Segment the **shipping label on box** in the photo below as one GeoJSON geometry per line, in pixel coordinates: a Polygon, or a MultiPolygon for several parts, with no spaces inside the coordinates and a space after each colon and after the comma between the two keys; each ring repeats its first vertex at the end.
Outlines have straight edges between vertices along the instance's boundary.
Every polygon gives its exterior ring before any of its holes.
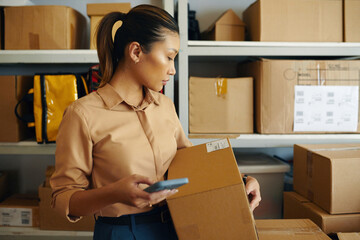
{"type": "Polygon", "coordinates": [[[294,113],[294,131],[297,132],[307,131],[334,132],[356,132],[358,124],[359,94],[359,86],[302,86],[296,85],[295,88],[294,113]]]}
{"type": "Polygon", "coordinates": [[[31,226],[33,225],[32,220],[32,209],[30,208],[2,208],[1,206],[0,211],[0,225],[5,226],[31,226]]]}

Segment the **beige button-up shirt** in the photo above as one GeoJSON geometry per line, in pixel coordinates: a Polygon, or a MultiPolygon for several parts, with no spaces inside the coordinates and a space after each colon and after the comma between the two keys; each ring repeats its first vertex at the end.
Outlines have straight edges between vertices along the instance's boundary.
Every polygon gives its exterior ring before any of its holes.
{"type": "MultiPolygon", "coordinates": [[[[145,99],[139,107],[134,107],[121,97],[111,85],[108,84],[98,90],[72,103],[66,110],[59,128],[56,143],[56,170],[50,181],[53,192],[53,206],[63,212],[72,222],[80,218],[69,216],[69,202],[73,193],[92,188],[98,188],[133,174],[143,175],[155,180],[162,180],[162,179],[178,149],[191,146],[191,142],[187,139],[178,118],[172,101],[163,94],[145,89],[145,99]]],[[[115,203],[104,208],[95,215],[113,217],[141,212],[145,210],[120,203],[115,203]]]]}

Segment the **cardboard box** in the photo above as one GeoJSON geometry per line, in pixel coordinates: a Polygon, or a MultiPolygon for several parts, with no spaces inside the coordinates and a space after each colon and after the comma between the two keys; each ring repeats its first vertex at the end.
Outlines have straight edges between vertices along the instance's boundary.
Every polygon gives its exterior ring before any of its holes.
{"type": "Polygon", "coordinates": [[[253,78],[210,78],[190,77],[189,84],[189,129],[190,133],[253,133],[253,78]]]}
{"type": "MultiPolygon", "coordinates": [[[[131,10],[131,4],[129,3],[97,3],[95,4],[87,4],[87,14],[90,18],[90,49],[96,49],[96,32],[98,25],[103,17],[108,13],[116,11],[126,13],[131,10]]],[[[115,34],[117,29],[121,26],[120,22],[114,24],[113,31],[113,38],[115,34]]]]}
{"type": "Polygon", "coordinates": [[[293,219],[289,220],[281,219],[277,219],[273,220],[256,220],[256,224],[258,232],[259,240],[320,240],[331,240],[328,236],[320,230],[318,226],[308,219],[293,219]]]}
{"type": "Polygon", "coordinates": [[[294,192],[284,192],[284,218],[287,219],[306,218],[310,219],[314,222],[327,234],[339,232],[347,232],[360,231],[360,213],[348,214],[330,214],[326,212],[318,206],[313,203],[309,200],[294,192]]]}
{"type": "Polygon", "coordinates": [[[178,150],[176,155],[169,168],[168,175],[168,179],[188,177],[189,183],[180,188],[178,193],[168,198],[167,201],[177,234],[180,239],[242,239],[246,240],[253,239],[257,239],[254,220],[250,210],[248,200],[239,170],[228,138],[216,141],[178,150]]]}
{"type": "Polygon", "coordinates": [[[333,214],[352,213],[360,213],[360,159],[360,144],[305,144],[303,145],[294,145],[294,158],[293,181],[294,190],[298,193],[312,201],[329,213],[333,214]]]}
{"type": "Polygon", "coordinates": [[[360,233],[359,233],[353,232],[355,233],[339,233],[337,234],[339,239],[340,240],[360,240],[360,233]]]}
{"type": "Polygon", "coordinates": [[[11,196],[0,203],[0,226],[11,226],[32,227],[39,227],[39,202],[37,196],[22,194],[17,194],[11,196]]]}
{"type": "Polygon", "coordinates": [[[208,40],[223,41],[245,41],[245,25],[243,22],[236,14],[231,8],[222,14],[207,30],[202,33],[202,39],[208,40]]]}
{"type": "Polygon", "coordinates": [[[50,179],[52,175],[55,171],[55,166],[47,166],[45,174],[45,178],[44,187],[50,187],[48,188],[52,187],[50,185],[50,179]]]}
{"type": "Polygon", "coordinates": [[[71,8],[66,6],[23,6],[19,7],[7,7],[4,9],[5,21],[5,50],[22,49],[76,49],[85,48],[85,39],[86,21],[85,17],[78,12],[71,8]]]}
{"type": "MultiPolygon", "coordinates": [[[[360,86],[360,61],[352,60],[330,60],[326,61],[310,60],[281,60],[261,59],[258,61],[239,65],[239,70],[238,74],[241,76],[252,76],[255,80],[255,107],[256,129],[257,133],[270,134],[282,134],[297,133],[293,131],[294,123],[294,108],[295,86],[298,85],[318,86],[319,82],[323,86],[360,86]]],[[[360,132],[360,116],[358,124],[357,132],[360,132]]],[[[322,132],[312,132],[316,134],[322,132]]]]}
{"type": "Polygon", "coordinates": [[[344,0],[344,42],[360,42],[360,34],[359,30],[360,26],[360,1],[358,0],[344,0]]]}
{"type": "Polygon", "coordinates": [[[38,190],[39,191],[40,205],[40,229],[45,230],[58,230],[81,231],[93,231],[95,222],[93,216],[86,216],[82,218],[82,219],[75,223],[70,222],[64,217],[59,214],[55,209],[51,208],[51,199],[52,189],[48,187],[41,185],[38,190]]]}
{"type": "Polygon", "coordinates": [[[246,25],[249,36],[249,40],[256,41],[276,41],[299,42],[342,42],[343,38],[342,13],[342,0],[294,0],[290,1],[286,0],[258,0],[243,12],[243,19],[246,25]]]}
{"type": "MultiPolygon", "coordinates": [[[[0,82],[1,86],[0,93],[0,110],[1,114],[0,123],[0,142],[17,142],[26,138],[29,137],[29,131],[25,123],[19,120],[14,113],[15,106],[19,101],[27,92],[32,86],[33,82],[33,78],[24,76],[0,76],[0,82]]],[[[26,112],[25,105],[21,105],[18,112],[22,113],[26,112]]]]}

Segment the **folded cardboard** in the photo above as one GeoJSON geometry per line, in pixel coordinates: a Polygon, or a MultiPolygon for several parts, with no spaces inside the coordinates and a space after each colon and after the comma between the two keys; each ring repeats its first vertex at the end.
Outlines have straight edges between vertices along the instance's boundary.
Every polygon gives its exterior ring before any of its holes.
{"type": "Polygon", "coordinates": [[[358,30],[360,27],[360,1],[358,0],[344,0],[344,42],[360,42],[360,31],[358,30]]]}
{"type": "MultiPolygon", "coordinates": [[[[352,60],[289,60],[261,59],[257,61],[244,64],[239,64],[239,76],[250,76],[254,78],[255,96],[255,107],[256,131],[265,134],[280,134],[297,133],[293,131],[294,123],[294,109],[295,85],[301,85],[318,86],[319,82],[323,86],[360,86],[360,61],[352,60]]],[[[360,132],[360,118],[359,116],[357,132],[360,132]]],[[[321,132],[312,132],[316,134],[321,132]]]]}
{"type": "Polygon", "coordinates": [[[319,240],[331,240],[325,233],[321,231],[318,226],[308,219],[275,219],[273,220],[256,220],[256,224],[258,232],[259,240],[319,240]]]}
{"type": "Polygon", "coordinates": [[[249,40],[256,41],[277,41],[300,42],[342,42],[343,38],[342,13],[342,0],[305,0],[258,0],[243,12],[243,19],[246,25],[249,36],[249,40]]]}
{"type": "MultiPolygon", "coordinates": [[[[90,49],[96,49],[96,37],[95,35],[98,25],[103,17],[107,14],[111,12],[116,12],[114,11],[126,13],[131,9],[131,4],[129,3],[96,3],[94,4],[87,4],[87,14],[90,18],[90,49]]],[[[115,35],[116,31],[121,25],[121,23],[115,23],[113,29],[113,36],[115,35]]]]}
{"type": "Polygon", "coordinates": [[[0,203],[0,226],[11,226],[34,227],[39,227],[39,202],[37,196],[31,195],[21,194],[17,194],[11,196],[0,203]]]}
{"type": "Polygon", "coordinates": [[[76,49],[85,48],[85,41],[86,21],[85,17],[75,10],[66,6],[23,6],[19,7],[7,7],[4,9],[5,27],[5,50],[22,49],[76,49]]]}
{"type": "Polygon", "coordinates": [[[341,240],[360,240],[360,233],[358,232],[354,232],[352,233],[338,233],[337,236],[338,234],[338,239],[341,240]]]}
{"type": "Polygon", "coordinates": [[[222,14],[207,30],[202,33],[202,39],[206,40],[225,41],[245,41],[245,25],[243,22],[236,14],[231,8],[222,14]]]}
{"type": "Polygon", "coordinates": [[[325,211],[321,208],[307,199],[298,194],[294,192],[284,192],[284,218],[287,219],[307,218],[312,220],[314,222],[327,234],[339,232],[349,232],[360,231],[360,213],[348,214],[330,214],[325,211]]]}
{"type": "Polygon", "coordinates": [[[248,200],[239,170],[238,169],[234,155],[228,139],[224,139],[212,142],[178,150],[176,155],[169,168],[168,177],[170,179],[188,177],[189,183],[179,188],[179,192],[167,199],[168,204],[177,234],[179,238],[188,240],[195,239],[245,239],[243,240],[257,239],[254,220],[250,210],[248,200]]]}
{"type": "Polygon", "coordinates": [[[189,129],[190,133],[253,133],[253,78],[212,78],[190,77],[189,84],[189,129]]]}
{"type": "MultiPolygon", "coordinates": [[[[29,137],[29,131],[27,128],[26,124],[18,119],[17,118],[14,112],[15,106],[19,101],[27,92],[32,86],[33,81],[33,77],[19,76],[0,76],[0,82],[1,86],[0,93],[0,110],[1,114],[0,123],[0,142],[17,142],[26,138],[29,137]]],[[[29,109],[25,109],[26,105],[20,105],[19,112],[21,114],[29,111],[29,109]]]]}
{"type": "Polygon", "coordinates": [[[294,190],[298,193],[307,198],[331,214],[354,213],[360,213],[360,148],[360,144],[305,144],[301,145],[294,145],[294,159],[293,180],[294,190]]]}
{"type": "Polygon", "coordinates": [[[49,187],[44,187],[42,184],[38,189],[40,201],[39,208],[40,206],[40,229],[47,230],[58,230],[81,231],[93,231],[94,227],[94,216],[89,216],[83,217],[82,219],[75,223],[70,222],[64,217],[59,214],[56,210],[51,207],[51,199],[52,189],[49,187]]]}

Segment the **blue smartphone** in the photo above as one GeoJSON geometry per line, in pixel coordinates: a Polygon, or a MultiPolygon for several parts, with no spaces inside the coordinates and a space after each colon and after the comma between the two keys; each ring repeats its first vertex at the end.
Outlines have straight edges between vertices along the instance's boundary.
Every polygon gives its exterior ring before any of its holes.
{"type": "Polygon", "coordinates": [[[169,189],[169,190],[177,188],[189,182],[188,178],[178,178],[180,179],[176,179],[161,181],[157,182],[150,186],[144,189],[144,191],[151,193],[167,189],[169,189]]]}

